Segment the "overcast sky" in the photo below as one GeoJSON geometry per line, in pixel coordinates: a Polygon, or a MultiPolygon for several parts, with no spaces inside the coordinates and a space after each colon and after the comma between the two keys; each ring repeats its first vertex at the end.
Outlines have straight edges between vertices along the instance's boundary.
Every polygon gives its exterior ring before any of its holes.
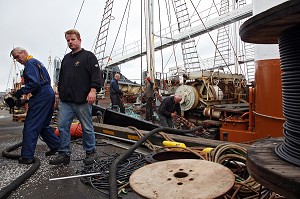
{"type": "MultiPolygon", "coordinates": [[[[73,28],[82,3],[82,0],[53,0],[49,1],[43,0],[1,0],[0,3],[0,44],[1,54],[0,65],[1,69],[0,76],[0,91],[5,91],[5,89],[12,87],[13,69],[13,60],[9,55],[12,48],[18,46],[23,47],[33,56],[43,62],[46,67],[48,67],[48,57],[51,56],[52,60],[57,56],[62,58],[65,52],[67,46],[64,37],[64,32],[69,29],[73,28]]],[[[82,46],[88,50],[91,50],[93,44],[100,26],[105,1],[95,0],[86,0],[83,7],[76,27],[80,32],[82,36],[82,46]]],[[[17,69],[23,69],[23,65],[17,64],[17,69]]]]}
{"type": "MultiPolygon", "coordinates": [[[[74,27],[80,9],[83,1],[77,0],[0,0],[0,28],[1,32],[0,43],[1,54],[0,65],[1,69],[0,78],[0,91],[4,91],[9,88],[12,88],[13,82],[15,75],[13,60],[9,55],[12,48],[17,46],[24,47],[29,53],[39,60],[44,63],[45,67],[49,67],[48,57],[51,56],[52,64],[54,58],[58,57],[62,59],[66,51],[69,52],[64,37],[65,31],[74,27]]],[[[81,33],[83,49],[94,51],[93,47],[100,25],[105,4],[105,0],[85,0],[84,4],[77,23],[76,28],[81,33]]],[[[131,9],[131,13],[128,19],[128,27],[125,26],[127,17],[126,15],[120,32],[118,41],[116,43],[120,45],[114,48],[121,48],[126,32],[126,44],[140,39],[140,1],[132,1],[131,9]]],[[[111,23],[111,28],[110,37],[108,46],[112,46],[117,33],[127,0],[115,0],[114,3],[113,13],[114,19],[111,23]]],[[[136,75],[130,78],[140,77],[140,66],[137,66],[138,70],[132,66],[125,68],[129,76],[136,75]]],[[[162,18],[166,20],[163,25],[163,29],[168,24],[167,20],[167,14],[165,5],[161,4],[162,18]]],[[[163,51],[166,54],[165,63],[172,51],[171,49],[163,51]]],[[[201,45],[205,53],[208,50],[205,43],[201,45]]],[[[24,69],[22,65],[17,64],[16,70],[24,69]]],[[[159,13],[156,9],[155,13],[156,19],[159,13]]],[[[212,43],[207,38],[204,42],[212,43]]],[[[177,21],[173,18],[172,25],[177,21]]],[[[176,47],[180,51],[180,45],[176,47]]],[[[139,65],[140,60],[135,63],[139,65]]],[[[206,2],[211,0],[202,0],[206,2]]],[[[156,28],[155,33],[159,30],[156,28]]],[[[125,67],[122,66],[123,71],[125,67]]]]}

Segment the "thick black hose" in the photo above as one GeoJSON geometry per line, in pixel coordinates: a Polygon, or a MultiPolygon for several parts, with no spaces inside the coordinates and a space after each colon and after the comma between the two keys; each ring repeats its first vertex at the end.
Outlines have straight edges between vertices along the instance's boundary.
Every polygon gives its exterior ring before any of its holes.
{"type": "Polygon", "coordinates": [[[179,130],[171,128],[163,127],[154,129],[145,135],[133,145],[124,153],[114,160],[111,165],[109,171],[109,198],[112,199],[117,199],[118,197],[117,178],[117,173],[116,175],[117,168],[119,163],[125,159],[133,153],[135,149],[136,149],[140,146],[150,137],[157,133],[162,131],[168,133],[181,134],[192,133],[199,130],[203,128],[202,126],[201,126],[196,127],[196,128],[188,130],[179,130]]]}
{"type": "MultiPolygon", "coordinates": [[[[34,162],[30,168],[29,170],[28,170],[23,174],[17,178],[12,182],[8,185],[0,190],[0,199],[8,197],[10,193],[16,189],[22,184],[32,175],[37,171],[40,165],[40,161],[38,158],[34,157],[34,162]]],[[[7,158],[14,159],[18,159],[22,156],[15,154],[8,153],[22,146],[22,142],[21,142],[7,148],[2,151],[2,155],[7,158]]]]}
{"type": "Polygon", "coordinates": [[[300,25],[291,28],[282,33],[279,39],[279,44],[280,58],[282,74],[283,112],[286,120],[283,126],[284,132],[284,142],[276,147],[275,151],[278,156],[284,160],[295,165],[300,166],[300,134],[299,130],[300,114],[300,83],[299,79],[300,73],[300,36],[299,38],[300,30],[300,25]]]}

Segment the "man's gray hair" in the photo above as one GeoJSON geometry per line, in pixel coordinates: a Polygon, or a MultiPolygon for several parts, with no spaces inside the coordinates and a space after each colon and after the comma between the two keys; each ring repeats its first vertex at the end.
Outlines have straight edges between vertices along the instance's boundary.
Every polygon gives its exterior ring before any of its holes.
{"type": "Polygon", "coordinates": [[[182,94],[175,94],[175,97],[178,98],[182,99],[183,95],[182,97],[182,94]]]}
{"type": "Polygon", "coordinates": [[[183,97],[182,94],[175,94],[174,99],[176,102],[180,102],[181,101],[183,97]]]}
{"type": "Polygon", "coordinates": [[[26,51],[24,48],[20,47],[17,47],[13,48],[13,49],[10,53],[10,55],[11,57],[14,52],[18,52],[21,53],[22,51],[26,51]]]}

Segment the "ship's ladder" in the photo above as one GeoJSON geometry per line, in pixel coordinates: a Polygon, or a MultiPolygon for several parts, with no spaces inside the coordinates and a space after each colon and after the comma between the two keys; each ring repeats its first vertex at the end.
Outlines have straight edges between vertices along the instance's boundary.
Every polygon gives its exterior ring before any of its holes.
{"type": "MultiPolygon", "coordinates": [[[[230,58],[230,53],[231,49],[230,48],[230,44],[228,35],[229,31],[229,25],[226,25],[218,29],[217,37],[215,54],[214,59],[214,68],[220,68],[224,69],[225,68],[221,66],[226,66],[229,64],[230,58]]],[[[219,13],[220,16],[225,14],[229,12],[229,1],[227,0],[221,0],[221,3],[219,13]]]]}
{"type": "MultiPolygon", "coordinates": [[[[181,47],[183,56],[184,68],[185,72],[199,71],[201,69],[200,64],[200,62],[196,47],[195,40],[192,38],[190,38],[181,43],[181,47]]],[[[187,6],[185,0],[173,0],[173,5],[175,10],[175,14],[177,19],[178,28],[179,32],[182,32],[191,27],[190,17],[189,14],[187,6]]]]}
{"type": "MultiPolygon", "coordinates": [[[[243,59],[246,69],[244,70],[248,73],[245,75],[248,82],[249,83],[254,81],[255,79],[255,72],[254,55],[254,44],[248,43],[243,42],[243,51],[244,57],[243,55],[244,61],[243,59]]],[[[238,6],[241,7],[246,5],[246,0],[239,0],[238,2],[238,6]]],[[[246,19],[242,20],[239,22],[242,24],[246,19]]]]}
{"type": "Polygon", "coordinates": [[[244,55],[246,70],[247,71],[246,78],[247,79],[249,83],[254,81],[255,79],[255,71],[254,54],[254,45],[249,43],[244,43],[244,55]]]}
{"type": "Polygon", "coordinates": [[[112,12],[113,4],[114,0],[106,0],[105,4],[104,11],[101,22],[100,28],[98,33],[96,42],[94,50],[94,54],[95,54],[101,67],[102,68],[104,60],[106,57],[104,55],[106,46],[107,36],[108,38],[108,33],[110,22],[112,19],[112,12]]]}

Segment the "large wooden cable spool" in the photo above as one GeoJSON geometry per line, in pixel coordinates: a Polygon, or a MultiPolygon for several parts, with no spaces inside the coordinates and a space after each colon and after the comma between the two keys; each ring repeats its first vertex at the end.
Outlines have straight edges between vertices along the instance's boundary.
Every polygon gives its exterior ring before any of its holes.
{"type": "Polygon", "coordinates": [[[234,174],[226,167],[220,164],[204,160],[186,159],[181,159],[177,160],[173,160],[163,161],[147,165],[135,171],[130,177],[130,185],[136,193],[146,198],[155,198],[159,199],[176,198],[196,199],[203,198],[216,198],[225,194],[231,189],[234,184],[235,180],[234,174]]]}

